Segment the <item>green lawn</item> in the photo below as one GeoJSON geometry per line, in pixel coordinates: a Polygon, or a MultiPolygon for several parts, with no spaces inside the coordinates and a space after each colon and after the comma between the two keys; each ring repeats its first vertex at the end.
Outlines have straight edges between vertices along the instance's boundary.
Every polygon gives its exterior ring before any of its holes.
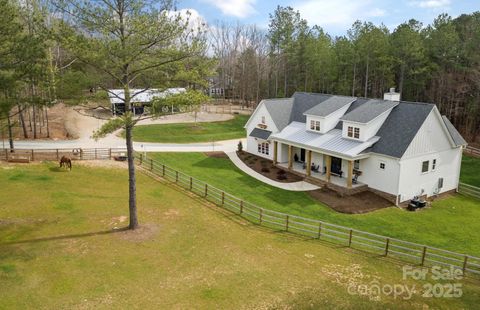
{"type": "Polygon", "coordinates": [[[461,174],[460,178],[461,182],[469,184],[475,186],[480,187],[480,158],[469,156],[464,155],[462,159],[462,165],[461,174]]]}
{"type": "Polygon", "coordinates": [[[401,265],[377,257],[284,233],[275,232],[247,222],[175,187],[158,182],[139,173],[137,180],[140,229],[134,233],[111,230],[126,225],[127,205],[127,170],[82,167],[77,164],[71,172],[59,171],[54,163],[23,166],[0,166],[0,295],[0,309],[97,309],[128,308],[151,309],[290,309],[295,308],[334,309],[475,309],[480,297],[480,288],[476,282],[462,281],[463,296],[459,298],[423,298],[423,282],[402,279],[401,265]],[[371,300],[369,296],[349,295],[347,288],[348,283],[368,285],[374,279],[381,285],[400,283],[418,287],[411,300],[386,296],[371,300]]]}
{"type": "Polygon", "coordinates": [[[480,255],[480,241],[477,236],[480,226],[480,201],[464,197],[459,195],[435,202],[432,208],[426,209],[419,212],[409,212],[393,207],[365,214],[354,215],[338,213],[314,200],[307,193],[286,191],[270,186],[247,175],[234,166],[229,159],[208,157],[201,153],[157,153],[150,156],[174,168],[198,178],[239,197],[263,207],[278,211],[326,221],[396,238],[414,242],[426,244],[478,256],[480,255]]]}
{"type": "Polygon", "coordinates": [[[175,143],[183,143],[208,142],[244,138],[245,136],[245,129],[243,128],[249,117],[248,115],[236,115],[234,119],[228,121],[216,122],[189,123],[167,124],[145,125],[135,127],[134,132],[134,140],[144,142],[175,143]]]}

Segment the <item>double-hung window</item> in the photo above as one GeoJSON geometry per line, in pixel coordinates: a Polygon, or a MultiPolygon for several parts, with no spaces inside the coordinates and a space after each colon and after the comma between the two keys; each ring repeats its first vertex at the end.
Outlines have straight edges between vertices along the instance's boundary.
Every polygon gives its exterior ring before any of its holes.
{"type": "Polygon", "coordinates": [[[422,173],[427,173],[429,170],[429,161],[423,161],[422,164],[422,173]]]}
{"type": "Polygon", "coordinates": [[[320,131],[320,121],[312,120],[310,122],[310,129],[316,131],[320,131]]]}

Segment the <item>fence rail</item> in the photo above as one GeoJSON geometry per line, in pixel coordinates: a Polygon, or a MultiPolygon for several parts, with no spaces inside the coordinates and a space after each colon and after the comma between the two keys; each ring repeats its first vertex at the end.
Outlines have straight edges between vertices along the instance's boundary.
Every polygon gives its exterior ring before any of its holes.
{"type": "Polygon", "coordinates": [[[465,273],[480,274],[480,258],[466,254],[462,254],[442,249],[392,238],[321,221],[283,213],[259,207],[249,202],[236,197],[216,187],[171,168],[157,161],[145,157],[141,154],[136,154],[136,163],[154,175],[175,183],[184,188],[254,223],[274,229],[278,229],[338,244],[379,255],[391,257],[413,264],[424,266],[441,266],[461,269],[465,273]]]}
{"type": "Polygon", "coordinates": [[[9,161],[31,161],[54,160],[59,160],[62,156],[66,156],[74,160],[84,160],[107,159],[111,159],[116,156],[121,156],[126,155],[126,149],[98,148],[88,148],[84,149],[80,148],[76,148],[72,149],[0,149],[0,160],[9,161]]]}
{"type": "Polygon", "coordinates": [[[480,188],[467,184],[463,183],[459,183],[458,192],[461,194],[475,198],[480,199],[480,188]]]}
{"type": "Polygon", "coordinates": [[[464,153],[467,154],[472,155],[470,156],[480,157],[480,149],[469,146],[468,146],[464,149],[464,153]]]}

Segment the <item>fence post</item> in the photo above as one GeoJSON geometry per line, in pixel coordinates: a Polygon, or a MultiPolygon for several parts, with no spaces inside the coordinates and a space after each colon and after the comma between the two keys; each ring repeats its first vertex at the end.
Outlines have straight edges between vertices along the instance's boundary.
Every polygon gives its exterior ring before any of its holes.
{"type": "Polygon", "coordinates": [[[208,193],[208,184],[205,184],[205,197],[207,197],[208,193]]]}
{"type": "Polygon", "coordinates": [[[59,160],[59,149],[56,149],[56,159],[59,160]]]}
{"type": "Polygon", "coordinates": [[[321,236],[322,224],[323,223],[319,222],[318,237],[319,240],[321,236]]]}
{"type": "Polygon", "coordinates": [[[165,176],[165,166],[163,163],[162,168],[162,176],[165,176]]]}
{"type": "Polygon", "coordinates": [[[465,255],[462,269],[463,273],[463,275],[465,274],[467,266],[468,257],[469,256],[465,255]]]}
{"type": "Polygon", "coordinates": [[[193,179],[194,178],[190,177],[190,181],[189,185],[190,191],[192,191],[193,185],[193,179]]]}
{"type": "Polygon", "coordinates": [[[386,238],[385,252],[384,255],[387,256],[388,256],[389,247],[390,239],[388,238],[386,238]]]}
{"type": "Polygon", "coordinates": [[[243,200],[240,200],[240,215],[242,215],[243,211],[243,200]]]}
{"type": "Polygon", "coordinates": [[[422,255],[421,266],[424,266],[425,259],[427,250],[427,246],[424,246],[423,249],[422,255]]]}
{"type": "Polygon", "coordinates": [[[32,161],[34,161],[34,149],[31,150],[31,156],[32,154],[31,158],[32,156],[32,161]]]}
{"type": "Polygon", "coordinates": [[[225,192],[222,191],[222,207],[224,205],[225,199],[225,192]]]}
{"type": "Polygon", "coordinates": [[[5,156],[7,163],[9,159],[8,153],[9,153],[7,149],[5,149],[5,156]]]}
{"type": "Polygon", "coordinates": [[[263,210],[264,209],[260,209],[259,218],[259,224],[261,225],[262,224],[263,210]]]}
{"type": "Polygon", "coordinates": [[[109,158],[111,161],[112,157],[112,150],[113,149],[109,148],[109,158]]]}
{"type": "Polygon", "coordinates": [[[153,171],[153,159],[150,159],[150,171],[153,171]]]}
{"type": "Polygon", "coordinates": [[[286,230],[288,233],[289,225],[289,215],[286,215],[286,230]]]}
{"type": "MultiPolygon", "coordinates": [[[[140,154],[140,165],[142,165],[143,161],[143,154],[140,154]]],[[[95,159],[96,157],[96,148],[95,150],[95,159]]]]}
{"type": "Polygon", "coordinates": [[[348,246],[351,247],[352,241],[353,231],[354,230],[350,229],[349,234],[349,241],[348,246]]]}
{"type": "Polygon", "coordinates": [[[97,148],[95,148],[95,159],[97,159],[97,148]]]}
{"type": "Polygon", "coordinates": [[[83,149],[80,149],[80,159],[83,160],[83,149]]]}
{"type": "Polygon", "coordinates": [[[178,183],[179,176],[179,172],[178,171],[174,171],[176,172],[176,175],[175,182],[178,183]]]}

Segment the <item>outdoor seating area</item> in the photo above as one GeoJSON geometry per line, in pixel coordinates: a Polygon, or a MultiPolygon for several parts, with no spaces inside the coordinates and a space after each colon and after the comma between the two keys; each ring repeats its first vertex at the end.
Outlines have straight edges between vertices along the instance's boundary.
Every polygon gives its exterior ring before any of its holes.
{"type": "MultiPolygon", "coordinates": [[[[312,163],[312,166],[310,177],[317,179],[324,182],[327,182],[327,177],[326,166],[322,169],[319,168],[320,165],[315,164],[317,163],[312,163]],[[315,169],[312,168],[315,166],[315,169]]],[[[343,187],[348,187],[347,177],[346,179],[342,173],[331,173],[329,182],[335,185],[343,187]]],[[[292,163],[292,167],[291,171],[296,172],[302,175],[306,175],[306,162],[297,161],[292,163]]],[[[358,175],[354,175],[352,179],[352,189],[357,187],[365,185],[358,181],[358,175]]],[[[288,170],[288,163],[277,163],[277,165],[288,170]]]]}

